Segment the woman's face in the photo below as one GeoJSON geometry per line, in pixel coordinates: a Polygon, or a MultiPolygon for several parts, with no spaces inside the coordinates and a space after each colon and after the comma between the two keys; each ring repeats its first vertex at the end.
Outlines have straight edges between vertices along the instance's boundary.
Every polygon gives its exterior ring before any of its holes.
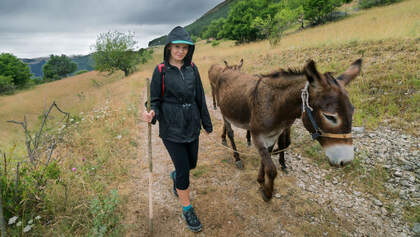
{"type": "Polygon", "coordinates": [[[185,60],[184,59],[188,52],[189,46],[186,44],[171,44],[169,47],[171,57],[176,60],[179,61],[185,60]]]}

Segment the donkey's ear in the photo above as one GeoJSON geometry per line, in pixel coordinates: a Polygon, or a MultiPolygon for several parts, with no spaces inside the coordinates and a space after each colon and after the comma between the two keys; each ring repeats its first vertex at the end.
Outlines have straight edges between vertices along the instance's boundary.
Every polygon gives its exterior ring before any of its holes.
{"type": "Polygon", "coordinates": [[[224,62],[227,68],[228,67],[229,67],[228,63],[225,59],[224,62]]]}
{"type": "Polygon", "coordinates": [[[240,63],[238,67],[241,68],[243,65],[243,58],[242,60],[241,58],[240,63]]]}
{"type": "Polygon", "coordinates": [[[339,82],[345,86],[346,85],[352,81],[360,72],[361,71],[362,59],[358,59],[350,65],[350,67],[342,74],[338,77],[337,78],[339,82]]]}
{"type": "Polygon", "coordinates": [[[319,73],[316,68],[315,62],[313,60],[309,60],[305,66],[304,68],[304,72],[306,76],[308,81],[312,87],[316,87],[326,85],[326,84],[323,80],[323,79],[319,73]]]}

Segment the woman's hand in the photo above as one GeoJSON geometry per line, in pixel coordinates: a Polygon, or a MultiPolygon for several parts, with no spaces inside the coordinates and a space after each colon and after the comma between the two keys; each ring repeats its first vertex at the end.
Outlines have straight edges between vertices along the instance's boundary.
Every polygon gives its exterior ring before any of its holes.
{"type": "Polygon", "coordinates": [[[143,114],[143,120],[150,123],[154,117],[155,115],[155,114],[154,110],[149,111],[151,112],[144,111],[143,114]]]}

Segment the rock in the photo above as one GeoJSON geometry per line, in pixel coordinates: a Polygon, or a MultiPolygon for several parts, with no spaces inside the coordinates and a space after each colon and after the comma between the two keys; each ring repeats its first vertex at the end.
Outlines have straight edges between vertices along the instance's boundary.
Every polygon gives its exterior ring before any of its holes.
{"type": "Polygon", "coordinates": [[[377,206],[382,207],[383,205],[383,204],[380,200],[374,199],[373,198],[373,203],[377,206]]]}
{"type": "Polygon", "coordinates": [[[411,194],[411,197],[416,199],[420,199],[420,192],[415,192],[411,194]]]}
{"type": "Polygon", "coordinates": [[[277,192],[274,196],[276,197],[274,198],[280,199],[281,197],[282,196],[278,193],[277,192]]]}
{"type": "Polygon", "coordinates": [[[409,177],[408,175],[408,181],[410,181],[412,183],[416,182],[415,181],[415,177],[410,175],[409,177]]]}
{"type": "Polygon", "coordinates": [[[388,211],[385,209],[387,208],[381,207],[381,211],[382,215],[386,216],[387,214],[388,216],[388,211]]]}
{"type": "Polygon", "coordinates": [[[352,128],[353,132],[358,133],[362,133],[366,130],[365,129],[364,127],[354,127],[352,128]]]}
{"type": "Polygon", "coordinates": [[[420,233],[420,223],[414,223],[414,225],[412,231],[417,235],[419,235],[420,233]]]}
{"type": "Polygon", "coordinates": [[[402,177],[402,172],[398,170],[394,172],[394,176],[397,177],[402,177]]]}
{"type": "Polygon", "coordinates": [[[334,185],[338,184],[338,181],[334,179],[332,182],[334,185]]]}
{"type": "Polygon", "coordinates": [[[406,200],[408,199],[407,193],[403,190],[400,190],[399,195],[400,198],[406,200]]]}
{"type": "Polygon", "coordinates": [[[355,191],[353,192],[355,196],[360,197],[361,196],[361,192],[355,191]]]}
{"type": "Polygon", "coordinates": [[[406,187],[411,187],[411,185],[407,180],[403,180],[399,183],[402,185],[406,187]]]}

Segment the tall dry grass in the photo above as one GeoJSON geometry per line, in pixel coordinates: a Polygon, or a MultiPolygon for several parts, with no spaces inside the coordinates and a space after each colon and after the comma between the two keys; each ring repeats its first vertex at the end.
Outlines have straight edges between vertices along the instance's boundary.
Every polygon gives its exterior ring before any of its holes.
{"type": "MultiPolygon", "coordinates": [[[[301,68],[307,59],[312,58],[317,62],[321,71],[341,72],[354,60],[360,57],[364,58],[363,73],[349,88],[351,99],[356,108],[355,124],[372,128],[379,122],[386,122],[407,130],[419,129],[419,114],[420,64],[418,50],[420,42],[420,0],[409,0],[394,5],[361,11],[341,21],[335,22],[286,35],[277,46],[272,46],[266,41],[256,42],[236,46],[232,41],[225,41],[215,47],[202,41],[197,44],[194,62],[198,65],[206,92],[210,94],[210,87],[207,76],[207,71],[211,64],[226,61],[236,65],[242,57],[244,61],[243,70],[249,73],[267,72],[278,68],[291,66],[301,68]],[[401,115],[407,122],[401,122],[401,115]]],[[[20,127],[3,122],[12,119],[21,121],[26,114],[32,130],[38,126],[38,115],[54,100],[65,111],[85,120],[69,133],[68,139],[55,155],[60,158],[63,169],[63,176],[73,186],[70,196],[72,209],[64,211],[60,209],[55,210],[54,224],[38,231],[52,235],[55,232],[80,235],[88,233],[89,219],[89,200],[98,195],[105,195],[113,188],[117,188],[131,177],[128,173],[129,160],[136,159],[136,116],[139,109],[143,109],[143,96],[145,84],[145,78],[150,77],[156,64],[162,61],[162,47],[157,47],[151,61],[139,67],[139,71],[124,79],[122,72],[109,75],[104,73],[90,72],[39,86],[32,90],[25,91],[9,96],[0,96],[0,149],[7,151],[12,146],[16,144],[17,148],[11,156],[18,158],[24,156],[24,138],[20,127]],[[72,167],[77,167],[78,172],[76,177],[71,171],[72,167]],[[108,111],[103,117],[100,111],[106,107],[108,111]],[[95,168],[95,172],[89,171],[85,168],[95,168]]],[[[50,190],[50,194],[54,203],[60,203],[63,198],[62,190],[50,190]]]]}

